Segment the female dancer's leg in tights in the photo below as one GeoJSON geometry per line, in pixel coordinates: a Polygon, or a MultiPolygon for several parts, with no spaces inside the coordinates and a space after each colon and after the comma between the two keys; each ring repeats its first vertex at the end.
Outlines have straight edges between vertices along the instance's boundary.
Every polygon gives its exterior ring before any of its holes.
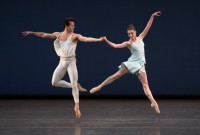
{"type": "Polygon", "coordinates": [[[75,104],[74,110],[77,118],[80,118],[81,117],[81,113],[79,107],[79,93],[77,84],[78,80],[78,74],[77,70],[76,61],[72,61],[69,65],[67,70],[68,70],[69,77],[72,85],[72,94],[74,98],[75,104]]]}
{"type": "Polygon", "coordinates": [[[106,80],[96,87],[92,88],[90,91],[90,93],[94,93],[98,91],[106,85],[111,83],[115,80],[119,78],[125,74],[128,73],[128,69],[124,68],[121,68],[121,69],[117,71],[117,72],[106,79],[106,80]]]}
{"type": "Polygon", "coordinates": [[[140,72],[139,74],[139,70],[137,74],[137,75],[139,79],[142,84],[144,91],[145,95],[148,97],[151,103],[151,107],[155,107],[154,108],[157,113],[160,113],[159,107],[153,96],[149,87],[148,80],[147,81],[147,76],[146,72],[140,72]]]}

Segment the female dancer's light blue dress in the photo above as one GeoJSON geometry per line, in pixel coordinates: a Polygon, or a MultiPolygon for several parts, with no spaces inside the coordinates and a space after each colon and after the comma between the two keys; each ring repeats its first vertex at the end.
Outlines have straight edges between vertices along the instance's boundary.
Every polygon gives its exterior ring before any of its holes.
{"type": "Polygon", "coordinates": [[[122,62],[122,63],[119,67],[119,68],[123,68],[126,67],[129,71],[130,73],[135,74],[136,74],[137,71],[141,72],[145,72],[145,66],[146,62],[145,58],[144,43],[141,39],[139,42],[132,42],[131,48],[130,50],[132,55],[129,58],[126,62],[122,62]]]}

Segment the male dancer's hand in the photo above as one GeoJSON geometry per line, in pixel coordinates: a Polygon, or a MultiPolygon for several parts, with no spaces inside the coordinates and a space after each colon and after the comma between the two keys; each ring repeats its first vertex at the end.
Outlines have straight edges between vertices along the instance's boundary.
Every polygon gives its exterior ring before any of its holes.
{"type": "Polygon", "coordinates": [[[100,37],[100,40],[101,42],[104,41],[104,37],[100,37]]]}
{"type": "Polygon", "coordinates": [[[32,32],[30,31],[25,31],[21,33],[23,34],[22,35],[26,36],[31,35],[32,32]]]}
{"type": "Polygon", "coordinates": [[[107,39],[105,35],[103,38],[102,36],[102,41],[107,41],[107,39]]]}

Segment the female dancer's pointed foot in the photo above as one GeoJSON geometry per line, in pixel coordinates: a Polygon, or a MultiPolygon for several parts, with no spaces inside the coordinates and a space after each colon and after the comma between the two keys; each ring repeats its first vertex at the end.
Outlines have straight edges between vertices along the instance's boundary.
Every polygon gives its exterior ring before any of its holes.
{"type": "Polygon", "coordinates": [[[88,91],[84,88],[78,83],[77,84],[78,90],[81,92],[86,92],[88,91]]]}
{"type": "Polygon", "coordinates": [[[159,107],[157,103],[151,103],[151,107],[153,107],[155,109],[156,113],[160,113],[159,107]]]}
{"type": "Polygon", "coordinates": [[[79,109],[79,107],[74,107],[75,114],[77,119],[81,118],[81,113],[79,109]]]}
{"type": "Polygon", "coordinates": [[[100,90],[102,88],[98,86],[93,88],[90,90],[90,92],[91,94],[96,92],[100,90]]]}

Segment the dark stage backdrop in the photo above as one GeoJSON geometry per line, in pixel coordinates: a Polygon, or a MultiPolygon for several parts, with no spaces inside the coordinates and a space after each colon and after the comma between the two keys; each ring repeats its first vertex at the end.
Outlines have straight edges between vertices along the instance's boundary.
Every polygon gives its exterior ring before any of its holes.
{"type": "MultiPolygon", "coordinates": [[[[1,7],[0,9],[1,17],[0,25],[1,35],[1,43],[0,56],[1,60],[0,71],[0,96],[32,96],[71,95],[71,89],[56,88],[51,85],[51,80],[53,72],[58,64],[59,59],[54,50],[52,39],[44,39],[32,36],[26,37],[22,36],[21,32],[26,30],[39,31],[50,33],[63,30],[63,20],[67,17],[74,17],[76,21],[76,25],[75,32],[90,37],[98,37],[105,36],[113,42],[118,43],[128,40],[126,29],[129,24],[133,24],[136,26],[138,35],[144,29],[152,13],[159,10],[162,10],[162,15],[155,18],[152,26],[148,34],[144,39],[147,63],[146,68],[150,87],[154,95],[161,96],[200,96],[200,85],[199,72],[200,66],[198,58],[200,58],[199,31],[200,18],[199,14],[200,10],[199,5],[197,0],[125,0],[100,0],[96,1],[92,0],[32,0],[19,0],[13,1],[7,0],[0,3],[1,7]]],[[[103,42],[101,43],[83,43],[79,42],[77,48],[77,62],[80,84],[89,90],[100,83],[106,78],[116,72],[121,62],[126,61],[131,54],[127,48],[121,49],[116,49],[112,48],[103,42]]],[[[136,96],[144,95],[141,85],[137,77],[130,74],[127,74],[113,83],[103,88],[99,93],[95,94],[100,96],[109,95],[136,96]]],[[[81,93],[81,95],[92,96],[88,93],[81,93]]],[[[63,78],[69,81],[68,74],[63,78]]]]}

